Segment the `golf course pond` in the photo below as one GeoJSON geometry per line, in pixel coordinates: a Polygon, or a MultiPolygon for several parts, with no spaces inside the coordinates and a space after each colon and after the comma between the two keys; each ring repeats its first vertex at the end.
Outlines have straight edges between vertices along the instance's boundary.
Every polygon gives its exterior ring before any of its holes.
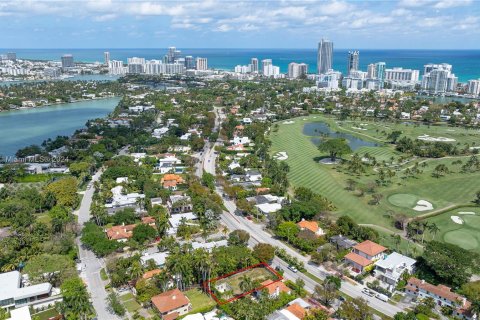
{"type": "Polygon", "coordinates": [[[312,141],[315,145],[319,145],[321,143],[322,137],[339,138],[346,139],[351,149],[354,151],[361,147],[376,147],[381,146],[381,144],[369,141],[367,141],[353,135],[346,133],[334,131],[324,122],[311,122],[305,124],[303,128],[303,134],[312,137],[312,141]]]}

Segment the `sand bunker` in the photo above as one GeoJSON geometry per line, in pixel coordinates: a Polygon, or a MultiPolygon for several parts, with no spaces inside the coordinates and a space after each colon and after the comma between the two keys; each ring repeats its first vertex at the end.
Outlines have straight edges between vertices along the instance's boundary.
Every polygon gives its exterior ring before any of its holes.
{"type": "Polygon", "coordinates": [[[282,151],[283,152],[278,152],[274,155],[273,159],[274,158],[278,160],[282,160],[280,161],[287,160],[288,158],[288,157],[287,153],[282,151]]]}
{"type": "Polygon", "coordinates": [[[283,124],[292,124],[295,122],[293,121],[287,121],[283,122],[283,124]]]}
{"type": "Polygon", "coordinates": [[[361,130],[365,131],[368,129],[357,127],[352,127],[352,129],[361,130]]]}
{"type": "Polygon", "coordinates": [[[454,142],[457,140],[453,139],[444,137],[432,137],[428,135],[425,134],[425,135],[418,136],[418,140],[428,141],[439,142],[454,142]]]}
{"type": "Polygon", "coordinates": [[[451,216],[452,221],[455,223],[459,224],[463,224],[463,220],[458,216],[451,216]]]}
{"type": "Polygon", "coordinates": [[[474,212],[458,212],[459,215],[476,215],[476,213],[474,212]]]}
{"type": "Polygon", "coordinates": [[[428,211],[433,209],[433,205],[429,202],[425,200],[419,200],[416,205],[413,209],[413,210],[418,211],[428,211]]]}

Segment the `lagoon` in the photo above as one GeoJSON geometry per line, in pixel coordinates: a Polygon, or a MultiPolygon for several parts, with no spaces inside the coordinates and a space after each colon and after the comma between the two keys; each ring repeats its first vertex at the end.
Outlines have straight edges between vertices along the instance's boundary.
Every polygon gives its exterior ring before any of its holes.
{"type": "Polygon", "coordinates": [[[319,145],[321,143],[322,137],[339,138],[346,139],[348,144],[353,151],[361,147],[376,147],[381,145],[374,142],[367,141],[347,133],[333,131],[326,123],[320,122],[313,122],[305,124],[303,130],[303,134],[308,136],[312,136],[312,141],[315,145],[319,145]]]}
{"type": "Polygon", "coordinates": [[[102,118],[108,115],[117,105],[121,98],[109,98],[107,99],[102,99],[60,104],[50,106],[4,112],[0,112],[0,156],[13,156],[18,149],[34,144],[40,145],[43,141],[49,138],[54,138],[60,135],[65,135],[69,136],[79,129],[84,127],[88,119],[102,118]]]}

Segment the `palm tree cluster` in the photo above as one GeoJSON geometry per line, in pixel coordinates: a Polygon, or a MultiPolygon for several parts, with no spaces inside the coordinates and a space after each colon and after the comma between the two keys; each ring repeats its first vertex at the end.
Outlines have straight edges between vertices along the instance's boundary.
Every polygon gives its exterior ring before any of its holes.
{"type": "Polygon", "coordinates": [[[413,240],[417,240],[417,236],[421,234],[421,243],[423,244],[424,242],[426,231],[429,231],[432,236],[432,240],[434,240],[436,235],[440,230],[438,226],[434,223],[433,222],[431,223],[427,221],[414,220],[408,224],[406,229],[407,237],[411,238],[413,240]]]}

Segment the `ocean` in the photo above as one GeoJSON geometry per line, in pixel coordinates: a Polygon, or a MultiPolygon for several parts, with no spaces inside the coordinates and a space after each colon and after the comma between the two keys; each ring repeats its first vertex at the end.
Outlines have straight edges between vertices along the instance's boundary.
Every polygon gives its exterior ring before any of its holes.
{"type": "MultiPolygon", "coordinates": [[[[423,66],[428,63],[448,63],[453,65],[453,71],[461,82],[480,78],[480,50],[388,50],[374,49],[360,50],[360,69],[366,71],[368,64],[382,61],[386,62],[387,68],[398,67],[417,69],[423,74],[423,66]]],[[[310,73],[316,72],[316,49],[197,49],[179,48],[182,52],[182,56],[189,55],[208,58],[208,67],[217,69],[232,70],[237,65],[245,65],[250,62],[250,58],[255,57],[260,60],[269,58],[273,60],[273,64],[279,66],[282,72],[287,72],[289,62],[308,63],[310,73]]],[[[0,49],[0,52],[16,52],[18,58],[46,60],[59,60],[63,54],[73,54],[75,61],[88,62],[103,61],[103,51],[109,51],[111,60],[122,60],[126,62],[128,57],[143,57],[147,59],[161,59],[166,53],[168,49],[139,49],[0,49]]],[[[348,49],[334,50],[334,69],[346,73],[347,59],[348,49]]]]}

